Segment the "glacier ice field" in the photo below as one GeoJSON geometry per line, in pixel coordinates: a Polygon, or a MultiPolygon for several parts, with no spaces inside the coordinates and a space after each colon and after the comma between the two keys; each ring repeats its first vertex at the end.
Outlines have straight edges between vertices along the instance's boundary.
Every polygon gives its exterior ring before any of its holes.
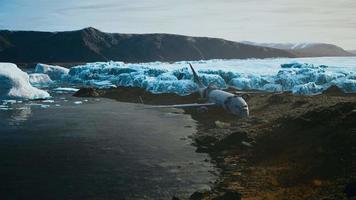
{"type": "MultiPolygon", "coordinates": [[[[171,63],[163,62],[138,63],[108,62],[98,62],[75,66],[69,69],[63,67],[43,64],[38,64],[34,70],[29,73],[28,77],[22,74],[21,83],[24,85],[19,85],[18,77],[9,70],[5,70],[5,66],[14,68],[13,64],[3,64],[4,68],[0,74],[0,80],[8,85],[1,90],[2,98],[11,96],[12,93],[17,92],[12,96],[21,97],[21,91],[24,91],[23,98],[29,98],[39,96],[37,93],[42,93],[41,98],[46,96],[44,92],[35,89],[27,90],[21,88],[30,88],[30,85],[54,93],[73,92],[77,90],[69,87],[79,88],[84,87],[111,88],[120,86],[129,87],[139,87],[144,89],[153,93],[175,93],[181,95],[187,95],[196,91],[197,87],[193,80],[191,71],[188,66],[190,62],[198,72],[202,82],[206,85],[213,85],[222,89],[232,86],[238,89],[245,90],[249,90],[254,89],[258,90],[278,92],[279,91],[289,91],[295,94],[304,95],[311,95],[318,94],[329,87],[335,85],[341,88],[346,92],[352,93],[356,92],[356,57],[319,57],[317,58],[286,58],[252,59],[214,60],[190,61],[183,61],[171,63]],[[32,91],[37,94],[27,94],[32,91]]],[[[21,74],[20,70],[17,74],[21,74]]]]}
{"type": "Polygon", "coordinates": [[[141,63],[105,62],[88,63],[84,65],[77,66],[70,68],[68,75],[62,77],[62,81],[101,88],[106,88],[120,86],[143,88],[153,93],[175,93],[181,95],[186,95],[196,91],[197,87],[192,78],[192,73],[188,66],[190,62],[198,72],[202,82],[206,85],[213,85],[222,89],[232,86],[242,90],[248,90],[252,89],[268,91],[290,91],[295,94],[308,95],[318,94],[332,85],[336,85],[341,88],[346,92],[356,92],[356,57],[326,57],[322,58],[297,58],[293,59],[287,58],[266,59],[222,60],[185,61],[170,63],[161,62],[141,63]]]}

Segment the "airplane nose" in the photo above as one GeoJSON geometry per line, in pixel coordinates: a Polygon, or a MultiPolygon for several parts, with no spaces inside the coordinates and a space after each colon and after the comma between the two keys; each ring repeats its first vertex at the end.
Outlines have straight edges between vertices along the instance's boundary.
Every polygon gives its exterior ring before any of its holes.
{"type": "Polygon", "coordinates": [[[243,118],[244,117],[246,118],[249,117],[249,111],[246,107],[246,109],[243,109],[241,114],[243,118]]]}

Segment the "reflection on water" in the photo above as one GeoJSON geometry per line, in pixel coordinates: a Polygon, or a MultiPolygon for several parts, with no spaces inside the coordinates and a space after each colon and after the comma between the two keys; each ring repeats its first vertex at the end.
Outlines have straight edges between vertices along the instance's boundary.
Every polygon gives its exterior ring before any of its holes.
{"type": "MultiPolygon", "coordinates": [[[[11,100],[4,100],[0,101],[0,115],[4,121],[8,123],[8,125],[13,126],[20,126],[30,117],[32,113],[31,109],[46,109],[52,107],[59,107],[63,105],[65,106],[69,104],[84,104],[82,103],[90,101],[86,99],[82,100],[74,100],[69,93],[65,93],[57,95],[52,99],[33,101],[11,100]]],[[[93,99],[93,101],[101,101],[98,99],[93,99]]]]}
{"type": "Polygon", "coordinates": [[[3,122],[3,123],[7,123],[11,126],[19,126],[31,116],[31,107],[27,105],[22,101],[10,100],[3,100],[2,102],[1,100],[0,111],[0,115],[3,122]]]}
{"type": "Polygon", "coordinates": [[[9,110],[0,110],[0,156],[2,160],[0,164],[0,176],[4,184],[0,184],[1,199],[35,198],[42,199],[171,199],[173,195],[186,198],[195,191],[209,188],[215,177],[210,171],[215,171],[206,154],[197,154],[189,139],[184,139],[195,132],[195,123],[188,115],[167,113],[159,110],[145,109],[143,105],[121,103],[105,99],[84,99],[63,95],[54,97],[53,101],[17,102],[1,104],[9,110]]]}
{"type": "Polygon", "coordinates": [[[30,106],[27,106],[23,107],[15,108],[15,109],[11,111],[11,115],[9,119],[9,124],[12,126],[16,126],[20,125],[25,121],[31,116],[31,108],[30,106]]]}

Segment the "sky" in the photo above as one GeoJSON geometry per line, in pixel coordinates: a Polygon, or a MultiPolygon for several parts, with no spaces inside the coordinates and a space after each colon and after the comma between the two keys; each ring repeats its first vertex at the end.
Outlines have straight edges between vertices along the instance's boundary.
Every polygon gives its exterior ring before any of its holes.
{"type": "Polygon", "coordinates": [[[169,33],[196,36],[216,37],[236,41],[271,42],[322,42],[335,44],[347,49],[356,49],[356,0],[0,0],[0,29],[21,30],[58,31],[76,30],[88,27],[94,27],[105,32],[132,33],[169,33]]]}

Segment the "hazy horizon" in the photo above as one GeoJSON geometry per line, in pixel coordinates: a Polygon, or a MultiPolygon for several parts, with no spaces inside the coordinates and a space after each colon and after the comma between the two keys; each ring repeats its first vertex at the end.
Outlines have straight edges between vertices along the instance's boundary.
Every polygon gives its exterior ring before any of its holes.
{"type": "Polygon", "coordinates": [[[130,33],[165,33],[196,36],[216,37],[236,41],[250,41],[262,43],[279,43],[312,42],[331,43],[348,50],[356,49],[356,18],[352,16],[356,8],[356,1],[350,0],[331,1],[327,0],[292,0],[288,1],[280,0],[272,0],[268,2],[261,0],[208,0],[203,3],[196,0],[178,2],[171,0],[137,0],[133,3],[127,0],[69,0],[65,1],[45,0],[34,0],[30,2],[25,0],[0,0],[0,29],[17,30],[52,31],[68,31],[81,29],[87,27],[93,27],[105,32],[130,33]]]}

